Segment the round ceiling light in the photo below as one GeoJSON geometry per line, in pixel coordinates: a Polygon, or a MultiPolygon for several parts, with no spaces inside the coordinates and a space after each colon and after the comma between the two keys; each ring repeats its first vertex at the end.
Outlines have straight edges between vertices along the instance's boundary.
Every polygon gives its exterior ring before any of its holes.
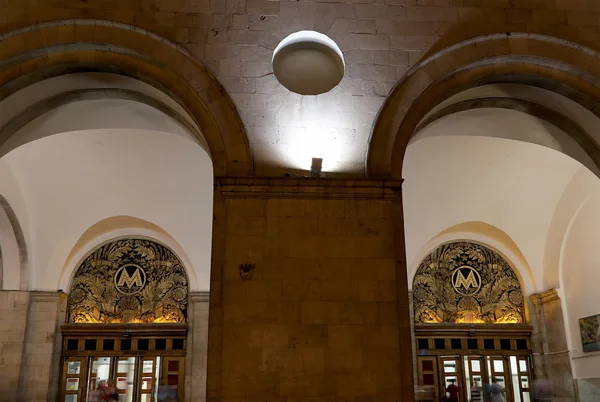
{"type": "Polygon", "coordinates": [[[301,31],[292,34],[283,39],[274,51],[272,62],[274,75],[282,85],[291,91],[301,95],[316,95],[328,92],[340,83],[344,75],[345,66],[342,52],[335,42],[325,35],[312,31],[301,31]]]}

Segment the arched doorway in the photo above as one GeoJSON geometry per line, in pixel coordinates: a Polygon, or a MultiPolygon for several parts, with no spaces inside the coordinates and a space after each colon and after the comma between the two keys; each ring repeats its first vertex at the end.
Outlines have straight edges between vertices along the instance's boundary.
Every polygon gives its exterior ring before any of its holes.
{"type": "Polygon", "coordinates": [[[182,402],[187,335],[187,312],[189,292],[189,284],[186,271],[180,259],[168,248],[154,241],[140,238],[127,238],[112,241],[94,249],[78,267],[71,282],[67,302],[66,322],[61,327],[63,336],[62,401],[71,402],[92,400],[93,395],[104,388],[110,382],[114,383],[119,393],[120,401],[133,402],[145,402],[154,401],[163,393],[170,393],[182,402]]]}
{"type": "Polygon", "coordinates": [[[482,245],[469,242],[454,242],[438,246],[423,259],[413,280],[413,307],[416,343],[418,390],[423,400],[438,401],[445,394],[449,396],[457,390],[459,402],[470,401],[474,393],[490,393],[497,389],[503,390],[507,402],[530,401],[532,364],[530,339],[532,327],[526,324],[523,292],[519,279],[507,261],[496,252],[482,245]]]}

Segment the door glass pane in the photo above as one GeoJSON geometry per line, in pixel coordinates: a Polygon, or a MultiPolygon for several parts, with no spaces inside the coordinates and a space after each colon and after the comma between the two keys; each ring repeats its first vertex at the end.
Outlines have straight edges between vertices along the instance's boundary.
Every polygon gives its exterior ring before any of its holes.
{"type": "Polygon", "coordinates": [[[135,359],[136,358],[132,357],[131,358],[127,358],[123,359],[123,358],[119,359],[118,363],[117,372],[120,373],[128,373],[135,364],[135,359]]]}
{"type": "Polygon", "coordinates": [[[455,376],[446,376],[445,379],[445,386],[446,388],[452,384],[453,382],[456,386],[457,382],[457,377],[455,376]]]}
{"type": "Polygon", "coordinates": [[[423,385],[435,385],[434,382],[434,374],[423,374],[423,385]]]}
{"type": "Polygon", "coordinates": [[[116,387],[120,390],[120,402],[132,402],[134,390],[134,378],[136,359],[135,357],[130,357],[128,358],[120,358],[118,362],[117,369],[116,387]]]}
{"type": "Polygon", "coordinates": [[[70,375],[76,375],[80,374],[81,364],[81,362],[79,361],[69,361],[67,364],[67,374],[70,375]]]}
{"type": "Polygon", "coordinates": [[[79,390],[79,378],[67,378],[66,383],[66,390],[69,391],[75,391],[79,390]]]}
{"type": "Polygon", "coordinates": [[[495,381],[499,386],[500,384],[501,388],[506,389],[506,382],[504,377],[502,376],[497,376],[495,377],[495,381]]]}
{"type": "Polygon", "coordinates": [[[528,376],[521,376],[521,384],[522,388],[527,389],[529,388],[529,381],[528,376]]]}
{"type": "Polygon", "coordinates": [[[500,360],[494,360],[493,362],[494,372],[501,373],[505,372],[504,371],[504,362],[500,360]]]}
{"type": "Polygon", "coordinates": [[[481,372],[481,362],[478,360],[471,360],[471,365],[473,373],[474,372],[481,372]]]}
{"type": "Polygon", "coordinates": [[[527,373],[528,369],[527,368],[527,362],[524,360],[519,360],[519,369],[521,373],[527,373]]]}
{"type": "Polygon", "coordinates": [[[152,399],[152,394],[141,394],[140,401],[141,402],[153,402],[152,399]]]}
{"type": "Polygon", "coordinates": [[[99,358],[93,359],[92,364],[90,368],[90,373],[88,381],[88,390],[95,390],[108,380],[110,371],[110,357],[101,357],[99,358]]]}
{"type": "Polygon", "coordinates": [[[456,369],[457,369],[456,365],[456,361],[445,361],[443,362],[444,368],[444,372],[447,373],[456,373],[456,369]]]}
{"type": "Polygon", "coordinates": [[[513,393],[514,401],[517,402],[521,402],[521,396],[519,384],[519,379],[517,367],[517,358],[514,356],[510,356],[509,361],[510,361],[511,375],[513,389],[513,393]]]}
{"type": "Polygon", "coordinates": [[[152,387],[153,378],[151,377],[142,377],[142,385],[141,383],[142,390],[150,390],[152,387]]]}
{"type": "Polygon", "coordinates": [[[144,360],[143,363],[143,373],[150,373],[150,375],[153,371],[153,360],[144,360]]]}
{"type": "Polygon", "coordinates": [[[432,371],[433,369],[433,361],[431,360],[422,360],[422,370],[425,371],[432,371]]]}
{"type": "Polygon", "coordinates": [[[159,381],[160,377],[159,376],[161,365],[160,366],[161,358],[157,356],[156,358],[155,377],[155,387],[154,389],[156,394],[159,386],[159,381]]]}
{"type": "Polygon", "coordinates": [[[65,402],[77,402],[77,394],[70,394],[65,396],[65,402]]]}
{"type": "Polygon", "coordinates": [[[523,392],[523,402],[531,402],[530,396],[529,392],[523,392]]]}
{"type": "MultiPolygon", "coordinates": [[[[469,358],[465,356],[464,359],[464,363],[465,383],[466,387],[465,392],[466,390],[466,395],[470,395],[471,393],[471,389],[470,391],[471,385],[471,374],[469,368],[469,358]]],[[[454,384],[458,386],[460,384],[454,384]]]]}
{"type": "Polygon", "coordinates": [[[483,383],[482,376],[480,375],[473,375],[473,383],[477,385],[478,387],[482,387],[483,383]]]}

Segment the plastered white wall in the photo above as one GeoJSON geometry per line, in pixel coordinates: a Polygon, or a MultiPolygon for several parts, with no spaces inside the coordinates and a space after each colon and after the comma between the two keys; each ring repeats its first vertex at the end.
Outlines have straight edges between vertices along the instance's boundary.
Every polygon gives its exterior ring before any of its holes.
{"type": "Polygon", "coordinates": [[[2,158],[18,182],[31,222],[31,288],[38,290],[56,290],[66,261],[76,243],[87,229],[106,218],[125,215],[151,222],[170,234],[181,246],[189,257],[191,267],[185,267],[194,271],[197,282],[191,284],[191,290],[209,290],[209,285],[212,223],[213,175],[211,160],[202,148],[190,140],[168,133],[146,130],[88,130],[53,135],[21,146],[2,158]]]}

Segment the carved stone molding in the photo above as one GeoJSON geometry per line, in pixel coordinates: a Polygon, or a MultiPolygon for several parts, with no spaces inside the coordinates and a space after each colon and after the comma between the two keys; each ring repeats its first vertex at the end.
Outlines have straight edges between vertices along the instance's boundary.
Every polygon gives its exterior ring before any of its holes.
{"type": "Polygon", "coordinates": [[[560,297],[558,292],[557,289],[553,288],[536,294],[531,295],[531,299],[534,304],[537,305],[542,305],[553,301],[560,300],[560,297]]]}
{"type": "Polygon", "coordinates": [[[210,302],[209,301],[210,295],[210,291],[197,291],[193,292],[190,292],[190,301],[194,303],[210,302]]]}
{"type": "Polygon", "coordinates": [[[216,179],[221,195],[226,198],[298,198],[302,199],[313,198],[338,199],[388,199],[392,200],[398,198],[401,191],[402,180],[358,179],[354,180],[319,178],[299,178],[295,177],[283,178],[233,178],[223,177],[216,179]]]}

